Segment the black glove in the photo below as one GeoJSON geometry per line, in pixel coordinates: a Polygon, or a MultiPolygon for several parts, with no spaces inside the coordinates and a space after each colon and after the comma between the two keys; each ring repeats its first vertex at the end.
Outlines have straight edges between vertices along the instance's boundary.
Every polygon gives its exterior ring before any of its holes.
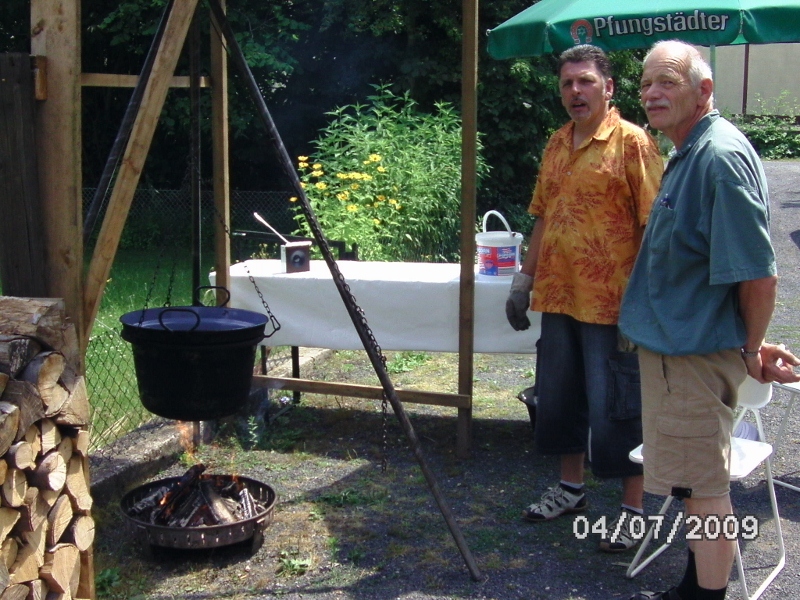
{"type": "Polygon", "coordinates": [[[517,331],[522,331],[530,328],[530,321],[526,313],[530,307],[531,303],[530,296],[533,285],[533,277],[522,273],[516,273],[512,280],[510,291],[506,304],[506,314],[508,321],[513,329],[517,331]]]}

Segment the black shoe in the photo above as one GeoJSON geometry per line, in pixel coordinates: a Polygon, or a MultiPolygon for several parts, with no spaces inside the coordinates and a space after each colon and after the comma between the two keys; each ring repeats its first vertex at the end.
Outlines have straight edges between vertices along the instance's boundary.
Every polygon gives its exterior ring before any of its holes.
{"type": "Polygon", "coordinates": [[[666,591],[662,592],[656,592],[642,591],[635,594],[630,597],[629,600],[681,600],[681,598],[673,587],[666,591]]]}

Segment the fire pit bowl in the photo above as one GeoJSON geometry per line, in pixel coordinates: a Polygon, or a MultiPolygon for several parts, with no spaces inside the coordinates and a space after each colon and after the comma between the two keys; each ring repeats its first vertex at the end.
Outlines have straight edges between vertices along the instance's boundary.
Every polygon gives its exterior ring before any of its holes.
{"type": "Polygon", "coordinates": [[[226,475],[209,475],[204,478],[211,478],[228,483],[236,482],[238,486],[244,487],[257,502],[255,516],[231,523],[217,525],[180,527],[155,524],[133,515],[135,505],[166,487],[171,487],[182,479],[181,477],[166,478],[137,487],[123,496],[120,503],[121,510],[124,516],[143,542],[152,546],[181,549],[203,549],[214,548],[251,540],[251,552],[256,552],[263,543],[263,531],[272,522],[274,505],[277,499],[276,493],[269,485],[247,477],[226,475]]]}

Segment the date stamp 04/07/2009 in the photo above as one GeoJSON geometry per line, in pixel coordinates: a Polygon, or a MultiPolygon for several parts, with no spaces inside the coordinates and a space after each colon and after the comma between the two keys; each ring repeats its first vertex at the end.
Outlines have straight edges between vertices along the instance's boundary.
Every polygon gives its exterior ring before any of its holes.
{"type": "Polygon", "coordinates": [[[586,516],[580,515],[573,520],[573,533],[577,539],[584,540],[592,533],[615,541],[624,532],[637,541],[643,539],[652,527],[654,542],[662,539],[669,544],[673,542],[683,524],[686,528],[686,540],[714,540],[721,537],[731,540],[741,539],[752,540],[759,536],[759,522],[756,516],[750,515],[741,516],[730,514],[724,516],[710,515],[702,517],[695,515],[684,515],[683,511],[678,511],[670,524],[665,515],[638,515],[623,511],[616,521],[607,522],[606,516],[602,516],[592,523],[586,516]]]}

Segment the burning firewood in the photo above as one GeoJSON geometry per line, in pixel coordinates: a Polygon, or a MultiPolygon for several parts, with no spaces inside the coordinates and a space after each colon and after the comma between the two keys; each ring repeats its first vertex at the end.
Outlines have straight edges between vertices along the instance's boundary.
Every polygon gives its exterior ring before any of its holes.
{"type": "Polygon", "coordinates": [[[175,510],[181,500],[192,491],[192,485],[198,478],[206,468],[203,464],[191,466],[182,477],[174,483],[171,489],[167,492],[151,515],[151,522],[159,524],[166,524],[169,517],[175,510]]]}
{"type": "Polygon", "coordinates": [[[254,497],[245,485],[228,476],[211,475],[203,474],[204,465],[194,465],[180,479],[157,488],[137,501],[126,512],[138,520],[152,524],[183,528],[231,524],[258,516],[267,510],[262,503],[254,497]]]}
{"type": "Polygon", "coordinates": [[[213,516],[218,523],[223,524],[231,523],[236,521],[235,517],[233,516],[220,495],[214,488],[213,482],[209,480],[205,480],[200,483],[200,487],[204,500],[209,507],[213,516]]]}

